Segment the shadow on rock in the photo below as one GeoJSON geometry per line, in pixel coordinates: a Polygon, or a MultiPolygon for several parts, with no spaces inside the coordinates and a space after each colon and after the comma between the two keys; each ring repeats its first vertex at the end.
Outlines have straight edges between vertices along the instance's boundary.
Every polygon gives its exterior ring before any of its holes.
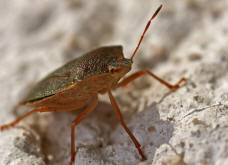
{"type": "MultiPolygon", "coordinates": [[[[160,147],[163,143],[164,144],[168,143],[173,133],[174,128],[172,124],[168,121],[161,120],[160,117],[156,104],[157,103],[153,103],[152,105],[140,113],[134,115],[132,119],[127,124],[130,129],[135,136],[138,140],[142,147],[141,147],[147,157],[147,162],[152,162],[156,149],[160,147]]],[[[135,164],[138,162],[140,162],[140,158],[133,144],[130,140],[128,136],[121,127],[120,125],[112,134],[111,137],[113,141],[112,148],[117,148],[121,151],[116,151],[116,155],[112,156],[115,157],[117,163],[113,163],[116,164],[124,164],[126,165],[135,164]]],[[[109,152],[106,152],[108,160],[109,159],[110,159],[108,154],[107,153],[109,152]]]]}
{"type": "MultiPolygon", "coordinates": [[[[76,155],[76,161],[75,165],[114,165],[121,164],[128,165],[136,164],[141,161],[137,151],[127,134],[121,126],[115,115],[111,105],[106,103],[100,103],[92,114],[83,121],[76,127],[75,136],[75,141],[78,151],[76,155]]],[[[163,144],[168,143],[173,133],[173,127],[170,122],[161,120],[156,104],[154,104],[140,113],[136,114],[130,119],[125,121],[128,126],[140,143],[145,154],[146,154],[148,162],[152,162],[156,149],[163,144]]],[[[70,139],[71,123],[80,111],[74,111],[69,113],[64,113],[60,112],[54,113],[48,124],[43,137],[43,148],[45,155],[52,155],[53,159],[51,160],[47,160],[47,165],[54,165],[67,164],[70,158],[70,139]]],[[[123,114],[127,118],[127,114],[123,114]]]]}
{"type": "MultiPolygon", "coordinates": [[[[92,164],[96,165],[94,158],[100,160],[100,150],[107,145],[109,138],[110,134],[113,130],[118,124],[118,121],[115,115],[111,105],[106,103],[99,103],[95,110],[86,118],[78,125],[76,126],[75,135],[75,141],[78,151],[76,155],[76,163],[81,165],[86,164],[91,160],[93,160],[92,164]]],[[[71,140],[70,142],[71,128],[71,123],[78,115],[83,110],[78,110],[70,112],[56,112],[50,115],[50,119],[48,119],[48,123],[43,134],[43,151],[46,156],[50,155],[51,159],[47,159],[46,161],[48,165],[60,165],[69,163],[70,157],[70,148],[71,140]]],[[[98,163],[102,164],[99,160],[98,163]]]]}

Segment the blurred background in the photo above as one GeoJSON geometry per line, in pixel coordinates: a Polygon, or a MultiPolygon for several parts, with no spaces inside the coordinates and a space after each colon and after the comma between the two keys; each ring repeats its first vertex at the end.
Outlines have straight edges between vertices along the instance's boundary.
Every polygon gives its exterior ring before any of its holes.
{"type": "MultiPolygon", "coordinates": [[[[130,57],[148,20],[158,7],[163,3],[163,8],[152,23],[150,28],[146,35],[142,45],[136,56],[133,71],[141,69],[153,70],[173,82],[184,76],[189,77],[194,74],[190,70],[201,64],[201,59],[206,60],[219,58],[223,61],[227,61],[228,25],[228,0],[139,0],[131,0],[126,1],[122,0],[109,1],[105,0],[99,0],[95,1],[87,0],[44,0],[40,1],[24,0],[0,0],[0,113],[0,124],[5,123],[15,118],[15,113],[12,109],[24,96],[33,85],[48,73],[67,62],[81,55],[98,47],[108,45],[123,45],[125,57],[130,57]],[[211,51],[221,52],[219,53],[210,54],[211,51]]],[[[143,111],[145,103],[150,104],[155,100],[159,100],[161,95],[155,92],[152,98],[143,100],[144,93],[140,95],[140,101],[136,103],[132,103],[134,108],[135,107],[143,111]]],[[[132,102],[132,98],[127,100],[126,96],[117,91],[117,96],[123,110],[129,108],[123,100],[132,102]],[[121,102],[121,97],[125,96],[121,102]]],[[[141,86],[136,86],[137,90],[146,93],[142,90],[148,85],[146,79],[141,86]]]]}

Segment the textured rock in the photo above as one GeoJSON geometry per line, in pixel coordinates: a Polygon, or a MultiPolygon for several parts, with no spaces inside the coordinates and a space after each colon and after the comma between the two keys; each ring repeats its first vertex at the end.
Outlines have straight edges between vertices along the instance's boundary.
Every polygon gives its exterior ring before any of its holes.
{"type": "MultiPolygon", "coordinates": [[[[105,45],[120,44],[124,46],[125,57],[129,57],[135,46],[147,20],[156,9],[161,2],[163,5],[163,9],[152,23],[151,27],[135,59],[135,64],[133,70],[148,69],[170,82],[175,83],[183,76],[188,78],[188,82],[176,91],[172,92],[161,84],[146,76],[134,82],[125,89],[118,89],[113,92],[122,110],[127,124],[140,143],[149,160],[140,163],[140,158],[135,148],[117,120],[106,96],[100,96],[100,102],[95,111],[76,128],[76,144],[78,148],[75,165],[138,165],[161,165],[168,164],[175,165],[186,164],[215,165],[228,164],[228,86],[227,82],[228,78],[228,26],[227,22],[228,14],[228,0],[213,1],[207,0],[198,1],[194,0],[153,1],[110,1],[102,0],[98,1],[80,0],[58,1],[54,0],[36,1],[8,1],[0,0],[0,50],[1,54],[0,67],[0,100],[0,125],[12,121],[29,110],[25,108],[15,109],[14,107],[37,81],[54,69],[68,61],[96,47],[105,45]]],[[[60,165],[67,164],[70,158],[70,130],[71,122],[79,112],[66,112],[46,113],[34,115],[22,122],[16,127],[0,133],[0,165],[60,165]]]]}

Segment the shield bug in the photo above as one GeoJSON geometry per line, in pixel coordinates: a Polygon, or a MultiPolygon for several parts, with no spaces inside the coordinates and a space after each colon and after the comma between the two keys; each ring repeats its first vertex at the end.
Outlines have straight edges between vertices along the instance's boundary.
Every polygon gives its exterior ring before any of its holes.
{"type": "Polygon", "coordinates": [[[75,149],[75,127],[87,116],[94,110],[98,102],[98,94],[108,93],[112,105],[118,119],[125,130],[135,145],[142,159],[145,161],[146,157],[141,149],[140,144],[128,128],[125,123],[117,103],[112,94],[111,89],[126,86],[128,83],[145,74],[149,75],[171,89],[177,89],[182,82],[185,81],[185,78],[180,79],[175,85],[172,85],[160,78],[148,70],[139,71],[123,79],[126,73],[130,71],[133,63],[133,59],[138,49],[151,22],[156,16],[162,7],[162,5],[160,5],[148,22],[134,51],[130,58],[131,59],[124,58],[121,46],[111,46],[98,48],[64,65],[48,75],[35,86],[24,100],[18,105],[25,105],[34,108],[29,112],[10,123],[0,127],[0,130],[5,130],[16,125],[19,122],[29,116],[37,112],[66,111],[70,111],[82,108],[88,105],[72,122],[71,133],[71,159],[69,165],[72,165],[75,159],[76,150],[75,149]],[[119,82],[122,77],[123,80],[119,82]]]}

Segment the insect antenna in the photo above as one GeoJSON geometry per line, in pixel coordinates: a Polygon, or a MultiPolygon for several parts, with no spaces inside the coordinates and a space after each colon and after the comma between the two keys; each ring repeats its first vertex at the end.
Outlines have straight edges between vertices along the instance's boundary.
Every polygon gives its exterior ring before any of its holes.
{"type": "Polygon", "coordinates": [[[152,16],[148,22],[144,30],[143,34],[142,34],[140,39],[136,48],[131,56],[130,60],[131,59],[132,61],[134,57],[143,39],[145,34],[148,29],[150,25],[152,20],[154,19],[159,12],[162,7],[162,6],[161,4],[152,16]]]}

